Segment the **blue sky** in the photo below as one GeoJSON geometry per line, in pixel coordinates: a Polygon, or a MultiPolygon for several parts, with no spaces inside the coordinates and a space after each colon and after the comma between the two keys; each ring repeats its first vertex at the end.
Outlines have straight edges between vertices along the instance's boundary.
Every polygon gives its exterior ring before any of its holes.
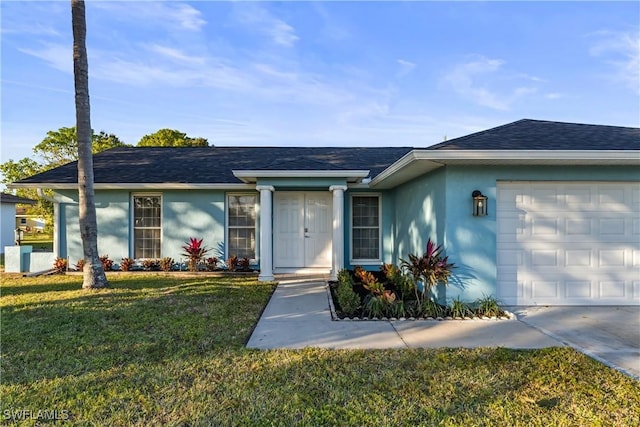
{"type": "MultiPolygon", "coordinates": [[[[92,128],[116,134],[126,143],[136,144],[141,137],[162,128],[174,128],[217,145],[376,146],[423,146],[524,118],[629,126],[640,126],[640,2],[211,2],[87,1],[87,16],[92,128]]],[[[2,161],[33,156],[31,149],[51,130],[75,124],[70,6],[69,1],[29,2],[2,1],[2,65],[2,161]]]]}

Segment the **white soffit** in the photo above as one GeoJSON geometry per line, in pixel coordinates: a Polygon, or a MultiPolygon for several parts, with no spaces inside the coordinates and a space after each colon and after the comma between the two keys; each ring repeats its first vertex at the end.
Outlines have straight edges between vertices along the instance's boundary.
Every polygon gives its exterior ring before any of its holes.
{"type": "Polygon", "coordinates": [[[255,183],[258,178],[344,178],[349,182],[358,182],[369,176],[370,170],[232,170],[235,177],[246,183],[255,183]]]}
{"type": "Polygon", "coordinates": [[[587,151],[567,150],[414,150],[401,158],[382,172],[372,180],[370,186],[381,189],[390,188],[415,178],[445,165],[603,165],[640,165],[640,150],[591,150],[587,151]]]}

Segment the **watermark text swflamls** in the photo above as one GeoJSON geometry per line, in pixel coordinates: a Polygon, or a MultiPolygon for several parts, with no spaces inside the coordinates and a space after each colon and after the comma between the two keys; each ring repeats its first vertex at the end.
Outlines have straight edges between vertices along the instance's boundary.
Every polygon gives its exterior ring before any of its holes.
{"type": "Polygon", "coordinates": [[[4,420],[10,420],[14,421],[25,420],[49,421],[64,420],[69,420],[70,414],[68,410],[49,410],[13,409],[7,409],[2,411],[2,416],[4,420]]]}

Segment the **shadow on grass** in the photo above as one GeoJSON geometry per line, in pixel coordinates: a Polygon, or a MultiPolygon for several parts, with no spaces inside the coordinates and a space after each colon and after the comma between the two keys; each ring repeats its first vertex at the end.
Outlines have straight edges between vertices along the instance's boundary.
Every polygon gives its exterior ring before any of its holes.
{"type": "MultiPolygon", "coordinates": [[[[35,277],[23,277],[22,273],[11,274],[3,272],[0,290],[3,296],[15,295],[13,296],[50,292],[58,292],[82,289],[82,275],[58,275],[35,277]]],[[[133,290],[156,289],[188,283],[205,283],[213,280],[217,283],[233,283],[235,279],[231,277],[210,278],[204,277],[171,277],[171,273],[166,276],[139,272],[129,274],[107,275],[110,284],[109,289],[129,289],[133,290]]],[[[250,277],[245,281],[253,281],[250,277]]]]}
{"type": "Polygon", "coordinates": [[[205,354],[220,348],[239,348],[243,347],[273,289],[273,285],[232,281],[225,283],[214,281],[180,283],[176,281],[159,280],[154,284],[141,285],[138,281],[123,280],[115,282],[113,288],[94,292],[69,289],[70,283],[48,285],[43,288],[62,292],[52,295],[50,299],[37,291],[37,299],[18,295],[4,301],[2,308],[3,323],[12,327],[2,329],[2,376],[4,384],[36,381],[41,379],[83,374],[130,364],[164,363],[168,360],[205,354]]]}

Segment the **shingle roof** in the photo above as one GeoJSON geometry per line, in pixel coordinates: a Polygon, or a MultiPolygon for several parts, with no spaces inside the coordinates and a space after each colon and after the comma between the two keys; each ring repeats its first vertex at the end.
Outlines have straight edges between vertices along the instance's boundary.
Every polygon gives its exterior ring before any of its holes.
{"type": "MultiPolygon", "coordinates": [[[[94,183],[173,183],[212,184],[241,183],[233,174],[232,170],[294,170],[298,171],[313,170],[370,170],[372,178],[412,149],[408,147],[373,147],[369,148],[317,147],[217,147],[127,147],[111,149],[94,155],[94,183]]],[[[19,181],[19,183],[77,183],[77,161],[68,164],[19,181]]]]}
{"type": "MultiPolygon", "coordinates": [[[[410,151],[409,147],[217,147],[130,147],[116,148],[94,155],[94,182],[104,184],[126,183],[131,184],[177,183],[182,184],[232,184],[242,182],[232,174],[234,170],[270,170],[312,171],[370,170],[370,178],[374,177],[410,151]]],[[[640,128],[579,124],[524,119],[515,122],[431,146],[425,150],[640,150],[640,128]]],[[[77,182],[77,161],[16,182],[20,184],[72,184],[77,182]]]]}
{"type": "Polygon", "coordinates": [[[640,150],[640,128],[622,127],[558,122],[524,119],[518,121],[437,144],[427,148],[434,150],[640,150]]]}
{"type": "Polygon", "coordinates": [[[35,200],[30,199],[21,197],[6,193],[0,193],[0,203],[13,204],[29,204],[33,205],[37,203],[35,200]]]}

